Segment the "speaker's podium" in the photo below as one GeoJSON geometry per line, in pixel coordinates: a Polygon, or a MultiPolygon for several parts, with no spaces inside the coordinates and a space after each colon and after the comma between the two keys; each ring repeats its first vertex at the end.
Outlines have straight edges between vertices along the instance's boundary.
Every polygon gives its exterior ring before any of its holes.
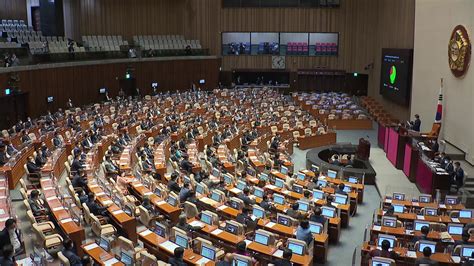
{"type": "Polygon", "coordinates": [[[409,137],[407,129],[401,126],[396,127],[391,127],[388,129],[387,152],[387,157],[390,162],[398,169],[403,169],[404,158],[405,154],[405,144],[409,141],[410,137],[409,137]]]}
{"type": "Polygon", "coordinates": [[[136,79],[134,78],[123,78],[119,80],[119,84],[120,88],[124,91],[127,96],[137,96],[138,93],[136,89],[136,79]]]}

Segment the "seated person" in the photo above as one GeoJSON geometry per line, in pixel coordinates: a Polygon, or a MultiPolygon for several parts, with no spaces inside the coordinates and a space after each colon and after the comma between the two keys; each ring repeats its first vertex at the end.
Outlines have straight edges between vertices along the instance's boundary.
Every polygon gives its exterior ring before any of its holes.
{"type": "Polygon", "coordinates": [[[154,206],[151,202],[149,197],[148,196],[144,196],[143,199],[141,206],[145,208],[151,215],[154,215],[155,210],[154,206]]]}
{"type": "Polygon", "coordinates": [[[76,192],[81,204],[84,203],[86,203],[88,200],[88,196],[85,192],[83,188],[78,188],[76,191],[76,192]]]}
{"type": "Polygon", "coordinates": [[[8,161],[9,160],[9,156],[6,151],[6,147],[3,143],[1,144],[0,145],[0,166],[1,166],[5,165],[8,161]]]}
{"type": "Polygon", "coordinates": [[[10,218],[6,220],[5,224],[5,228],[1,231],[0,232],[0,251],[6,247],[7,246],[11,245],[12,251],[12,256],[15,256],[23,253],[24,251],[24,242],[22,236],[21,230],[18,228],[16,220],[12,218],[10,218]]]}
{"type": "Polygon", "coordinates": [[[192,173],[193,165],[189,160],[187,155],[184,155],[182,161],[180,162],[180,166],[184,171],[188,173],[192,173]]]}
{"type": "Polygon", "coordinates": [[[412,242],[413,244],[421,240],[428,240],[428,238],[427,236],[429,232],[429,227],[427,226],[422,226],[421,230],[421,234],[422,235],[413,237],[412,242]]]}
{"type": "Polygon", "coordinates": [[[168,182],[167,186],[169,190],[173,192],[178,193],[180,192],[181,188],[178,183],[177,180],[179,176],[178,173],[174,172],[171,175],[170,181],[168,182]]]}
{"type": "Polygon", "coordinates": [[[390,242],[387,240],[383,240],[381,244],[381,250],[380,250],[376,248],[372,249],[369,253],[370,257],[381,257],[393,259],[397,259],[398,258],[398,254],[397,253],[393,251],[389,251],[390,247],[390,242]]]}
{"type": "Polygon", "coordinates": [[[38,167],[41,167],[45,165],[47,161],[46,156],[45,158],[42,154],[42,150],[38,148],[37,150],[36,148],[36,152],[35,163],[38,167]]]}
{"type": "Polygon", "coordinates": [[[14,254],[13,247],[11,244],[7,244],[5,245],[4,245],[1,251],[2,251],[2,255],[0,258],[0,265],[3,266],[12,266],[17,265],[15,262],[14,258],[14,254]]]}
{"type": "Polygon", "coordinates": [[[74,174],[71,182],[74,189],[75,188],[79,188],[86,189],[88,181],[87,178],[85,171],[80,170],[74,174]]]}
{"type": "Polygon", "coordinates": [[[308,246],[309,247],[313,240],[313,235],[310,229],[309,222],[308,220],[302,220],[296,231],[296,239],[300,240],[305,241],[308,246]]]}
{"type": "Polygon", "coordinates": [[[188,199],[189,195],[190,190],[191,192],[190,185],[188,182],[185,182],[179,193],[179,198],[180,202],[184,202],[188,199]]]}
{"type": "Polygon", "coordinates": [[[89,193],[88,198],[88,200],[86,204],[92,214],[101,216],[105,216],[107,211],[107,207],[103,206],[101,206],[97,203],[95,201],[95,196],[93,193],[89,193]]]}
{"type": "Polygon", "coordinates": [[[242,200],[246,206],[255,204],[256,201],[250,197],[250,191],[248,187],[246,187],[243,189],[243,193],[239,194],[238,198],[242,200]]]}
{"type": "Polygon", "coordinates": [[[256,224],[257,224],[257,220],[255,221],[252,220],[250,213],[250,209],[246,207],[245,206],[242,210],[242,212],[237,215],[236,220],[238,222],[249,228],[255,228],[256,224]]]}
{"type": "Polygon", "coordinates": [[[249,257],[252,258],[252,261],[254,265],[257,262],[254,256],[248,252],[247,247],[247,245],[245,241],[241,241],[236,244],[236,250],[234,254],[236,254],[249,257]]]}
{"type": "Polygon", "coordinates": [[[289,216],[295,219],[299,220],[305,218],[305,214],[304,214],[300,211],[299,210],[299,204],[296,202],[292,204],[291,209],[288,209],[286,213],[289,216]]]}
{"type": "Polygon", "coordinates": [[[337,191],[336,189],[336,193],[344,195],[347,195],[347,192],[344,191],[345,187],[345,184],[344,183],[340,183],[338,186],[337,191]]]}
{"type": "Polygon", "coordinates": [[[285,248],[284,250],[283,248],[283,253],[282,258],[278,260],[275,262],[275,266],[291,266],[293,265],[291,261],[292,254],[292,250],[285,248]]]}
{"type": "Polygon", "coordinates": [[[183,214],[179,216],[177,225],[175,226],[178,227],[180,229],[185,230],[183,231],[188,232],[197,231],[201,229],[201,227],[197,226],[193,226],[187,223],[187,216],[184,214],[183,214]]]}
{"type": "Polygon", "coordinates": [[[119,168],[112,160],[110,155],[108,153],[105,157],[104,165],[105,167],[106,174],[115,177],[120,174],[119,168]]]}
{"type": "Polygon", "coordinates": [[[320,223],[324,226],[326,222],[327,218],[322,215],[322,211],[320,207],[318,206],[316,206],[312,212],[309,219],[310,221],[320,223]]]}
{"type": "Polygon", "coordinates": [[[340,166],[342,165],[340,161],[339,162],[339,157],[338,155],[334,155],[333,160],[331,162],[332,165],[340,166]]]}
{"type": "Polygon", "coordinates": [[[469,241],[471,236],[470,235],[467,231],[463,231],[462,234],[462,239],[460,240],[456,240],[454,244],[454,246],[463,245],[470,245],[473,243],[469,241]]]}
{"type": "Polygon", "coordinates": [[[168,261],[168,263],[172,266],[187,266],[187,263],[183,261],[184,249],[181,247],[177,247],[174,251],[174,256],[169,258],[168,261]]]}
{"type": "Polygon", "coordinates": [[[63,146],[63,142],[61,138],[60,139],[60,135],[59,132],[55,132],[53,140],[53,145],[57,148],[59,148],[63,146]]]}
{"type": "Polygon", "coordinates": [[[420,257],[415,260],[415,265],[424,265],[422,266],[431,265],[438,265],[438,262],[431,259],[432,252],[430,247],[425,247],[423,250],[423,257],[420,257]]]}
{"type": "Polygon", "coordinates": [[[70,168],[71,168],[71,172],[78,172],[83,169],[85,168],[85,166],[82,162],[79,154],[76,154],[74,157],[73,161],[70,168]]]}
{"type": "Polygon", "coordinates": [[[69,239],[65,239],[63,242],[63,248],[62,252],[64,256],[68,259],[71,266],[78,266],[89,265],[91,260],[87,257],[81,258],[76,254],[73,241],[69,239]]]}
{"type": "Polygon", "coordinates": [[[39,216],[47,214],[47,210],[43,207],[39,197],[40,193],[37,189],[31,191],[30,196],[28,200],[28,202],[30,206],[34,216],[39,216]]]}
{"type": "Polygon", "coordinates": [[[260,207],[261,207],[267,211],[271,211],[276,209],[272,201],[272,195],[268,194],[265,194],[263,197],[262,202],[261,200],[260,207]]]}

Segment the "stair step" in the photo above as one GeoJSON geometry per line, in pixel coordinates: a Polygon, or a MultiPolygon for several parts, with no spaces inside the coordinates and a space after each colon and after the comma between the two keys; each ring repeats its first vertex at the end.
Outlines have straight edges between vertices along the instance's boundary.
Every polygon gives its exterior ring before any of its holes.
{"type": "Polygon", "coordinates": [[[464,187],[465,188],[474,188],[474,182],[472,181],[468,182],[465,182],[464,187]]]}

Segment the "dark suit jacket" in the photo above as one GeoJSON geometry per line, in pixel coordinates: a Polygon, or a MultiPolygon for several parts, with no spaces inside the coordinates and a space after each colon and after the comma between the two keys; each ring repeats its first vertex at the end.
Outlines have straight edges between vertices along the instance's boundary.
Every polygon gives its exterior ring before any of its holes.
{"type": "Polygon", "coordinates": [[[39,173],[41,170],[41,168],[36,165],[37,164],[31,162],[27,162],[27,168],[30,173],[39,173]]]}
{"type": "Polygon", "coordinates": [[[187,266],[187,264],[182,260],[184,259],[179,259],[172,257],[170,257],[168,261],[168,263],[172,265],[173,266],[187,266]]]}
{"type": "Polygon", "coordinates": [[[81,258],[71,250],[64,249],[62,252],[65,257],[69,260],[71,266],[83,266],[81,258]]]}
{"type": "Polygon", "coordinates": [[[420,119],[416,119],[413,123],[412,130],[419,132],[421,127],[421,121],[420,119]]]}
{"type": "MultiPolygon", "coordinates": [[[[0,255],[2,255],[3,257],[2,251],[4,246],[11,244],[9,232],[8,232],[7,228],[5,228],[1,231],[0,232],[0,255]]],[[[16,233],[18,238],[21,242],[22,245],[22,235],[21,230],[17,229],[16,228],[16,233]]],[[[0,265],[2,265],[1,263],[0,265]]]]}
{"type": "Polygon", "coordinates": [[[6,152],[0,152],[0,166],[1,166],[5,165],[8,161],[7,157],[6,156],[6,152]]]}
{"type": "Polygon", "coordinates": [[[422,257],[417,259],[416,258],[415,264],[418,265],[438,265],[438,262],[436,261],[434,261],[429,258],[422,257]]]}
{"type": "Polygon", "coordinates": [[[15,264],[14,260],[12,259],[14,258],[6,258],[2,256],[1,258],[0,256],[0,266],[14,266],[15,264]]]}
{"type": "Polygon", "coordinates": [[[167,185],[168,189],[174,192],[179,193],[181,189],[179,185],[176,181],[170,180],[167,185]]]}
{"type": "Polygon", "coordinates": [[[292,265],[291,261],[290,261],[286,259],[280,259],[275,262],[275,266],[292,266],[292,265]]]}
{"type": "Polygon", "coordinates": [[[238,198],[242,200],[245,204],[246,205],[251,205],[255,204],[255,200],[250,199],[250,197],[243,194],[240,194],[238,198]]]}

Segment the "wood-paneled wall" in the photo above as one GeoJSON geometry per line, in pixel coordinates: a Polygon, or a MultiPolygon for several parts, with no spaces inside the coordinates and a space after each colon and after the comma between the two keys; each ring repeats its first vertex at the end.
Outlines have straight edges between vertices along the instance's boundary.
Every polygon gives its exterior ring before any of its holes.
{"type": "Polygon", "coordinates": [[[26,0],[0,0],[0,19],[16,19],[20,20],[20,19],[25,21],[26,24],[27,20],[26,0]]]}
{"type": "MultiPolygon", "coordinates": [[[[110,97],[115,97],[119,90],[119,78],[123,78],[128,67],[133,68],[137,86],[143,95],[151,93],[151,82],[159,82],[159,90],[167,91],[180,90],[190,88],[191,83],[198,84],[200,79],[205,79],[208,88],[214,88],[218,85],[220,59],[204,59],[159,61],[152,61],[128,63],[103,64],[82,66],[51,68],[17,72],[21,80],[19,84],[22,91],[29,92],[29,104],[27,111],[30,116],[36,117],[44,113],[48,110],[54,111],[65,106],[66,101],[70,98],[76,106],[102,101],[104,96],[99,94],[99,88],[107,87],[110,97]],[[47,104],[46,100],[47,96],[53,96],[55,101],[51,104],[47,104]]],[[[8,73],[0,74],[0,87],[6,87],[9,77],[8,73]]]]}

